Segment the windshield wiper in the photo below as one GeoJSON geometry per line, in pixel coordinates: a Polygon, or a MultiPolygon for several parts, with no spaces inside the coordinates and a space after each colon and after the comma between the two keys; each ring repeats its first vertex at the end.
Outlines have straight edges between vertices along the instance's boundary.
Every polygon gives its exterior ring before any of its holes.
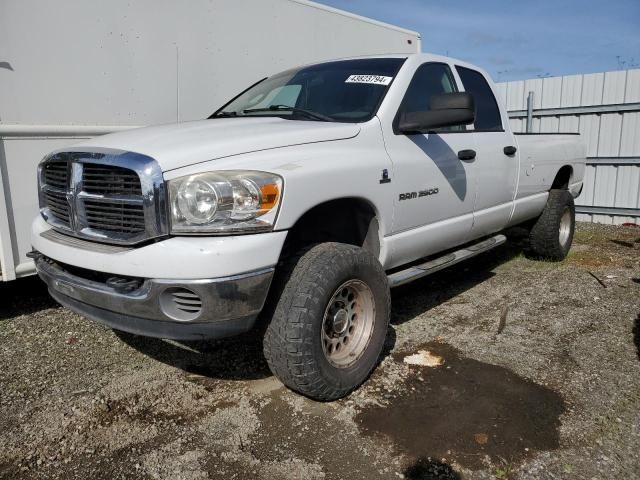
{"type": "Polygon", "coordinates": [[[267,108],[263,108],[249,109],[243,110],[243,113],[275,112],[283,112],[287,111],[289,112],[301,114],[313,119],[324,121],[333,121],[333,118],[319,113],[308,110],[290,106],[284,105],[272,105],[267,108]]]}
{"type": "Polygon", "coordinates": [[[233,111],[224,111],[216,114],[214,117],[235,117],[238,115],[237,112],[233,111]]]}

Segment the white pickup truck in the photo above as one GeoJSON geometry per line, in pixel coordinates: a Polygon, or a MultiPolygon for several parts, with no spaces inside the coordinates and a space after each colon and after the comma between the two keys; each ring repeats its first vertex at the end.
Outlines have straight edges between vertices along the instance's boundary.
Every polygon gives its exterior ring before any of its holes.
{"type": "Polygon", "coordinates": [[[426,54],[361,57],[304,66],[263,79],[227,103],[206,120],[138,129],[104,136],[45,156],[38,169],[41,215],[33,222],[32,241],[38,273],[58,303],[112,328],[142,335],[183,340],[226,337],[260,326],[264,329],[264,354],[273,373],[290,388],[316,400],[332,400],[348,394],[366,379],[379,361],[390,318],[390,288],[424,276],[505,242],[504,229],[521,224],[530,230],[530,252],[541,258],[560,260],[568,254],[574,231],[574,199],[582,189],[586,153],[579,137],[571,134],[514,135],[487,73],[459,60],[426,54]]]}

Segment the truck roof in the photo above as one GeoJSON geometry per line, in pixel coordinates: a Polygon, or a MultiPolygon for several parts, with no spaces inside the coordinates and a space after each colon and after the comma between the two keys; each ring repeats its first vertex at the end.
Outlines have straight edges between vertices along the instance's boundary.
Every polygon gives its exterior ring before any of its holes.
{"type": "Polygon", "coordinates": [[[418,63],[427,62],[431,61],[432,62],[455,63],[457,65],[474,69],[479,71],[489,78],[492,78],[483,68],[460,59],[429,53],[390,53],[388,54],[365,55],[345,57],[341,58],[329,59],[325,61],[315,62],[308,65],[316,65],[332,61],[363,59],[388,58],[403,58],[410,59],[418,63]]]}

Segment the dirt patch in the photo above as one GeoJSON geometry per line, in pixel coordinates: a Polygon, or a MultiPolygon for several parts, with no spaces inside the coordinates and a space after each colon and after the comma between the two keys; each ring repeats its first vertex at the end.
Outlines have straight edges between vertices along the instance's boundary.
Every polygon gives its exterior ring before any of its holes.
{"type": "Polygon", "coordinates": [[[637,352],[639,360],[640,360],[640,312],[634,322],[633,331],[633,337],[637,352]]]}
{"type": "Polygon", "coordinates": [[[594,247],[615,248],[616,245],[625,248],[636,248],[640,249],[640,226],[616,226],[599,224],[583,223],[578,223],[574,238],[574,243],[579,244],[587,244],[594,247]]]}
{"type": "MultiPolygon", "coordinates": [[[[481,468],[486,455],[492,463],[504,459],[510,463],[518,462],[536,451],[553,450],[559,448],[560,415],[566,410],[561,396],[552,390],[525,379],[502,367],[462,357],[459,351],[449,345],[433,342],[420,348],[444,359],[443,364],[435,368],[413,366],[414,374],[406,381],[403,394],[391,399],[388,405],[369,408],[358,414],[357,421],[368,435],[386,435],[402,451],[414,457],[447,458],[454,457],[458,463],[470,468],[481,468]]],[[[402,362],[409,354],[397,352],[393,357],[402,362]]]]}
{"type": "MultiPolygon", "coordinates": [[[[317,466],[322,473],[322,478],[339,480],[345,478],[379,478],[385,470],[392,475],[390,461],[382,455],[383,445],[377,446],[371,441],[359,439],[359,430],[353,420],[353,401],[345,400],[331,404],[311,402],[282,389],[271,394],[259,414],[261,429],[252,438],[252,453],[262,464],[287,465],[292,459],[292,451],[298,460],[310,466],[317,466]]],[[[293,476],[290,478],[308,478],[303,476],[293,476]]],[[[272,478],[284,478],[280,475],[272,478]]]]}
{"type": "Polygon", "coordinates": [[[607,225],[587,224],[580,224],[575,234],[574,244],[566,262],[587,268],[592,267],[602,267],[614,265],[632,268],[636,265],[640,256],[640,228],[631,226],[627,227],[619,227],[607,225]]]}
{"type": "Polygon", "coordinates": [[[409,480],[463,480],[459,473],[455,471],[451,465],[429,458],[422,458],[417,460],[414,464],[408,466],[404,472],[404,476],[409,480]]]}
{"type": "Polygon", "coordinates": [[[266,378],[272,375],[263,356],[261,339],[257,332],[252,331],[245,334],[230,338],[216,341],[172,341],[134,335],[123,332],[115,332],[119,339],[141,353],[159,362],[179,368],[190,374],[190,378],[208,388],[215,389],[219,387],[218,380],[244,380],[266,378]],[[217,381],[207,381],[214,378],[217,381]]]}
{"type": "Polygon", "coordinates": [[[61,308],[48,294],[44,285],[40,279],[36,277],[29,277],[21,280],[6,283],[0,282],[0,322],[4,320],[9,320],[22,315],[27,315],[39,312],[44,309],[59,309],[61,308]]]}

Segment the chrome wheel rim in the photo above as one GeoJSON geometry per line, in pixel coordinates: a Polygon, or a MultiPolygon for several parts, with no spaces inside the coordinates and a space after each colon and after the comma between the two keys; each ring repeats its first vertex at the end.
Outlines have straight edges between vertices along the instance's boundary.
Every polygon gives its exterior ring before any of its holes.
{"type": "Polygon", "coordinates": [[[372,291],[363,281],[353,279],[342,284],[334,292],[326,307],[322,324],[321,339],[324,355],[331,365],[340,368],[348,367],[358,360],[366,350],[372,334],[375,321],[375,303],[372,291]]]}
{"type": "Polygon", "coordinates": [[[569,240],[571,229],[572,221],[570,208],[566,208],[560,220],[559,233],[559,242],[562,247],[566,246],[569,240]]]}

